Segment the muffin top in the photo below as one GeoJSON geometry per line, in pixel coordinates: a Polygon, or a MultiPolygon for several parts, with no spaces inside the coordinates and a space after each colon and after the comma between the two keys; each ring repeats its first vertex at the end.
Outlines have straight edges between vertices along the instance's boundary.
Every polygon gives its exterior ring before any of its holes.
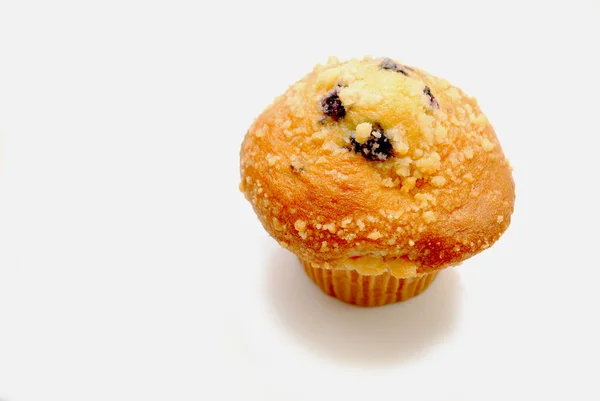
{"type": "Polygon", "coordinates": [[[430,272],[459,262],[491,246],[508,227],[514,203],[514,186],[510,168],[493,129],[474,98],[468,96],[445,80],[387,58],[367,58],[343,62],[331,58],[293,85],[256,119],[246,134],[241,150],[241,190],[252,204],[265,229],[282,245],[313,265],[328,268],[352,268],[369,275],[387,271],[399,277],[409,277],[430,272]]]}

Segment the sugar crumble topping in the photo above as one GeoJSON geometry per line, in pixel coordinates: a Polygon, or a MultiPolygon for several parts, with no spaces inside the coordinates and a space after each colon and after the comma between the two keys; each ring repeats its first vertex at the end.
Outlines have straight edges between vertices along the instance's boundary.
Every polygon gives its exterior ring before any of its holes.
{"type": "MultiPolygon", "coordinates": [[[[281,236],[281,243],[293,248],[296,241],[301,241],[317,252],[331,254],[343,246],[364,247],[384,243],[390,254],[410,260],[419,256],[406,250],[417,247],[417,242],[407,236],[427,232],[428,228],[441,220],[440,210],[452,211],[455,206],[449,198],[466,199],[484,196],[474,188],[479,175],[474,174],[463,166],[479,158],[504,158],[488,120],[475,101],[445,80],[388,58],[367,58],[361,60],[353,59],[345,62],[332,58],[295,84],[266,111],[266,117],[257,119],[249,130],[249,139],[243,143],[241,162],[242,171],[259,171],[266,177],[277,175],[292,183],[306,183],[306,193],[302,196],[310,196],[312,188],[325,180],[338,193],[360,191],[357,170],[368,176],[385,193],[394,193],[398,204],[382,204],[378,214],[363,213],[360,209],[332,220],[295,204],[296,212],[292,214],[287,205],[297,201],[284,191],[276,198],[256,176],[246,175],[240,184],[240,188],[253,205],[270,217],[262,222],[281,236]],[[284,210],[287,217],[280,217],[284,210]]],[[[461,244],[458,248],[462,250],[488,246],[494,239],[486,239],[480,244],[461,244]]],[[[497,224],[507,224],[510,219],[498,214],[497,224]]],[[[309,209],[311,200],[303,201],[309,209]]],[[[499,197],[503,194],[484,194],[499,197]]],[[[366,199],[355,202],[370,202],[366,199]]]]}

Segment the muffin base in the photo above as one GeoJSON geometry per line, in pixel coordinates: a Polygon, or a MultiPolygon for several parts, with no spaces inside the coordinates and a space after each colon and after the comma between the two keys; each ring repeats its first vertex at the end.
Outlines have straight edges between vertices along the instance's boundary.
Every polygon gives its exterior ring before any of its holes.
{"type": "Polygon", "coordinates": [[[377,275],[362,275],[354,270],[344,269],[338,269],[334,270],[314,267],[308,262],[300,260],[307,274],[315,284],[327,294],[344,302],[360,306],[380,306],[407,300],[420,294],[427,289],[437,276],[438,271],[424,275],[410,278],[397,278],[388,273],[377,275]]]}

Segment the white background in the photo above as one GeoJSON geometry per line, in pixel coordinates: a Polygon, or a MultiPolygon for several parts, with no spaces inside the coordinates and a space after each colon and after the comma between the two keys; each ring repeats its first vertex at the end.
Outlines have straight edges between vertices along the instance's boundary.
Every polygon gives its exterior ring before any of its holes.
{"type": "Polygon", "coordinates": [[[122,1],[0,1],[0,401],[162,400],[415,400],[600,399],[597,380],[600,369],[598,211],[600,112],[599,1],[481,2],[439,1],[328,3],[324,1],[273,2],[122,1]],[[328,56],[361,57],[366,54],[393,57],[448,79],[479,99],[513,165],[517,191],[516,211],[510,229],[493,248],[440,276],[427,292],[410,302],[377,309],[356,309],[324,296],[304,275],[294,257],[270,240],[237,188],[240,143],[253,118],[276,96],[328,56]]]}

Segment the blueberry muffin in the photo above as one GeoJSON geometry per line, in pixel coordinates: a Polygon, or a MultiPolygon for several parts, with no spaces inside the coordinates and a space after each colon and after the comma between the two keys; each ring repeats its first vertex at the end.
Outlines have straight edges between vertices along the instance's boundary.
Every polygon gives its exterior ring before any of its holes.
{"type": "Polygon", "coordinates": [[[491,246],[509,226],[515,198],[511,168],[504,155],[494,130],[474,99],[446,81],[392,59],[367,57],[343,62],[331,58],[293,85],[256,119],[245,136],[241,150],[241,190],[252,205],[264,227],[281,245],[297,255],[310,278],[327,294],[356,305],[375,306],[409,299],[425,290],[441,269],[455,265],[491,246]]]}

